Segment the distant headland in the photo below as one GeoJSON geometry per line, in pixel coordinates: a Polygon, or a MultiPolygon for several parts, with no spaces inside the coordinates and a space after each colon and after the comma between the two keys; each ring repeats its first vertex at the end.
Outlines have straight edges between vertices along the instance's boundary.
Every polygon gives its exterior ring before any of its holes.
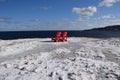
{"type": "Polygon", "coordinates": [[[109,26],[98,28],[94,28],[89,30],[106,30],[115,31],[119,31],[120,29],[120,25],[111,25],[113,26],[109,26]]]}

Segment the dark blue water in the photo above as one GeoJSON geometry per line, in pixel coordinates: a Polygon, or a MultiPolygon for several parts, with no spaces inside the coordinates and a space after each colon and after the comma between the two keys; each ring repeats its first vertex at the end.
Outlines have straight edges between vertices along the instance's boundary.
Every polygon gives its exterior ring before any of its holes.
{"type": "MultiPolygon", "coordinates": [[[[7,40],[13,39],[17,39],[32,38],[50,38],[54,36],[56,35],[54,34],[58,31],[11,31],[7,32],[0,32],[0,39],[7,40]]],[[[84,37],[99,38],[115,38],[118,37],[116,38],[120,37],[120,31],[102,31],[96,30],[92,30],[90,31],[67,31],[68,33],[68,37],[84,37]]]]}

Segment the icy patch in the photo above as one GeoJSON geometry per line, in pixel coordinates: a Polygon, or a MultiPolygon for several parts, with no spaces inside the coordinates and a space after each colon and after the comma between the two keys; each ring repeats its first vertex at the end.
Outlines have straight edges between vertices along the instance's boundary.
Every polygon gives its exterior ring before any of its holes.
{"type": "Polygon", "coordinates": [[[28,50],[32,49],[37,46],[38,46],[38,42],[37,41],[25,42],[27,41],[23,42],[25,41],[21,42],[12,42],[6,45],[0,46],[0,54],[3,54],[1,55],[0,56],[6,56],[16,54],[21,53],[28,50]]]}

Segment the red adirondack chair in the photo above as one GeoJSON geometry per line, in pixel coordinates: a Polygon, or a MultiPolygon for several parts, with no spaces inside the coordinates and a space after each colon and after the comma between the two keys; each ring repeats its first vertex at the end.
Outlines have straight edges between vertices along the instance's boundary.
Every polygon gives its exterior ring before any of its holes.
{"type": "Polygon", "coordinates": [[[65,42],[63,41],[67,41],[67,32],[63,32],[62,34],[62,38],[61,36],[60,41],[65,42]]]}
{"type": "Polygon", "coordinates": [[[61,41],[60,40],[61,32],[57,32],[55,36],[55,37],[52,38],[52,41],[57,42],[61,41]]]}

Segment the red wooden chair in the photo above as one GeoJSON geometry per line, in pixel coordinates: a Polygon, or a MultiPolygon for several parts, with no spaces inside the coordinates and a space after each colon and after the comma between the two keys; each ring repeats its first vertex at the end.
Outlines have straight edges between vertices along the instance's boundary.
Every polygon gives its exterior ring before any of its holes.
{"type": "Polygon", "coordinates": [[[62,34],[62,38],[61,36],[60,41],[65,42],[63,41],[67,41],[67,32],[63,32],[62,34]]]}
{"type": "Polygon", "coordinates": [[[52,38],[52,41],[57,42],[59,42],[61,34],[61,32],[57,32],[55,36],[55,37],[52,38]]]}

